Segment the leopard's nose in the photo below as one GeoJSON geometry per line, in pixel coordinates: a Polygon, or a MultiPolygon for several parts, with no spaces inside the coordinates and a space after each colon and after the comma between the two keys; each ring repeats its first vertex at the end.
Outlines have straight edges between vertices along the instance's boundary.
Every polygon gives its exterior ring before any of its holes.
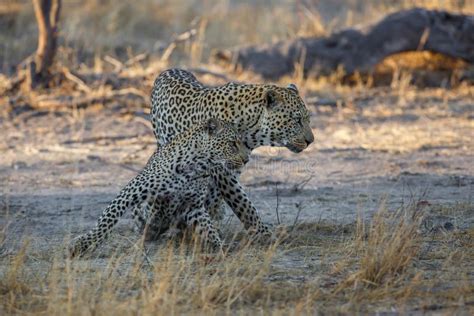
{"type": "Polygon", "coordinates": [[[312,130],[310,130],[306,132],[304,136],[306,144],[309,146],[314,140],[314,136],[312,130]]]}

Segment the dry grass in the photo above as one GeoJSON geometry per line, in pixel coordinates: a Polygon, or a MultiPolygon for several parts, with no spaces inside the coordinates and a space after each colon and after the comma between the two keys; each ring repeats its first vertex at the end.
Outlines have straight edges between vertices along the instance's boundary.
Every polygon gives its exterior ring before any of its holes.
{"type": "Polygon", "coordinates": [[[356,250],[360,255],[358,271],[348,277],[347,280],[340,286],[345,286],[356,285],[358,283],[364,283],[369,286],[379,286],[383,283],[390,283],[394,278],[405,270],[416,256],[418,252],[419,242],[418,229],[420,220],[417,215],[403,215],[398,212],[391,214],[384,209],[381,211],[377,212],[372,221],[367,231],[363,228],[363,222],[359,219],[356,240],[357,241],[356,250]]]}
{"type": "Polygon", "coordinates": [[[295,314],[321,312],[363,312],[387,310],[388,306],[394,306],[400,311],[440,309],[452,311],[473,303],[474,292],[467,273],[466,265],[472,254],[472,233],[437,237],[439,243],[432,243],[432,237],[424,237],[418,233],[420,214],[406,209],[391,213],[382,208],[370,222],[343,226],[320,223],[299,225],[275,245],[260,247],[240,243],[224,257],[201,253],[188,243],[162,245],[146,252],[141,248],[123,244],[110,253],[103,253],[88,259],[72,261],[63,258],[62,245],[47,253],[39,253],[27,243],[13,255],[3,257],[0,284],[0,310],[7,314],[87,315],[92,314],[164,314],[199,313],[214,314],[264,311],[276,314],[295,314]],[[300,258],[308,264],[292,268],[291,261],[300,258]],[[455,247],[444,248],[454,240],[459,244],[455,247]],[[289,260],[291,265],[280,265],[289,260]]]}

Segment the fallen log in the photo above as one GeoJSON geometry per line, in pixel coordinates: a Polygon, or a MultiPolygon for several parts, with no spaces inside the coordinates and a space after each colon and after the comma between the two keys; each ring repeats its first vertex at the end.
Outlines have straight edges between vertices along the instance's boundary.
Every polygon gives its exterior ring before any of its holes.
{"type": "Polygon", "coordinates": [[[137,98],[143,101],[148,101],[148,95],[135,88],[124,88],[119,90],[106,90],[92,91],[86,94],[82,94],[78,96],[64,95],[42,95],[32,98],[31,102],[34,108],[61,109],[84,106],[89,104],[106,102],[106,101],[121,97],[132,97],[137,98]]]}
{"type": "Polygon", "coordinates": [[[236,69],[249,70],[267,79],[277,79],[286,75],[292,75],[295,71],[295,65],[299,62],[306,77],[330,74],[341,67],[346,75],[350,75],[357,71],[361,73],[370,73],[378,63],[388,56],[403,52],[414,51],[429,51],[464,60],[469,63],[474,63],[474,16],[455,14],[447,12],[416,8],[409,10],[396,12],[387,16],[378,23],[363,29],[348,29],[324,38],[319,37],[301,38],[279,42],[275,44],[250,46],[224,51],[217,51],[213,56],[215,61],[229,65],[236,69]]]}

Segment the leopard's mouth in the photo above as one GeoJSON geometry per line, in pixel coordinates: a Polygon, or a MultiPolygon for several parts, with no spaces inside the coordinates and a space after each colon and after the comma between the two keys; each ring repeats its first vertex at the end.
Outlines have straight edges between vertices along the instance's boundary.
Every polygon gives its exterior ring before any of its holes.
{"type": "Polygon", "coordinates": [[[301,152],[309,146],[304,142],[294,142],[292,143],[287,143],[285,147],[287,148],[294,153],[299,153],[301,152]]]}

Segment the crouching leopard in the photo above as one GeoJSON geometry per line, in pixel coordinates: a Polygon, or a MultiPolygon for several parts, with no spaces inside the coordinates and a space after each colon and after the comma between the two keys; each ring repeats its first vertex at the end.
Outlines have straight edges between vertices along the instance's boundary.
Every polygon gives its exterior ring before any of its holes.
{"type": "Polygon", "coordinates": [[[218,170],[219,175],[228,170],[242,167],[248,160],[248,153],[237,132],[231,124],[217,119],[209,119],[176,136],[172,141],[157,150],[152,156],[143,170],[123,188],[118,195],[103,212],[94,228],[87,233],[74,239],[69,249],[69,257],[79,256],[94,249],[103,242],[119,219],[128,209],[143,208],[151,225],[163,232],[176,225],[185,225],[194,227],[202,242],[214,249],[222,247],[221,240],[204,205],[207,193],[214,180],[213,174],[218,170]],[[153,206],[155,213],[151,213],[153,206]]]}
{"type": "MultiPolygon", "coordinates": [[[[216,87],[208,87],[199,82],[192,73],[179,69],[170,69],[160,74],[155,80],[151,98],[152,103],[151,118],[154,133],[158,143],[158,147],[163,146],[172,140],[174,136],[189,128],[198,122],[213,117],[232,123],[242,136],[245,149],[249,153],[257,147],[266,145],[285,147],[295,153],[299,153],[315,140],[310,125],[310,115],[295,85],[291,84],[286,88],[268,84],[242,84],[230,83],[216,87]]],[[[247,230],[253,231],[258,235],[271,235],[270,229],[262,221],[257,211],[248,198],[238,180],[241,168],[233,172],[213,173],[214,180],[211,184],[205,203],[205,207],[213,218],[219,218],[222,213],[222,198],[229,205],[247,230]]],[[[144,222],[144,215],[134,211],[134,216],[140,222],[144,222]]]]}

